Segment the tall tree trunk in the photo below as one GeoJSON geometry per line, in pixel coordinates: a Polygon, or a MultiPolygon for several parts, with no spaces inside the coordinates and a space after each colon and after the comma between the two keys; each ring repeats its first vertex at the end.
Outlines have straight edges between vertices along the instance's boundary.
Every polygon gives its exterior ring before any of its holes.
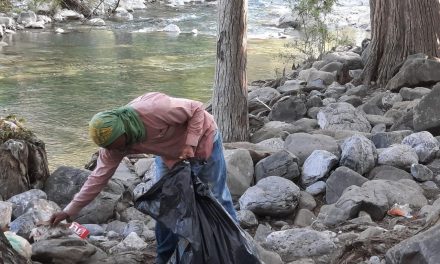
{"type": "Polygon", "coordinates": [[[212,111],[219,128],[223,135],[223,139],[227,142],[236,141],[248,141],[249,131],[248,109],[247,102],[247,80],[246,71],[247,55],[246,51],[247,45],[247,0],[218,0],[218,33],[216,63],[216,69],[214,87],[212,111]]]}
{"type": "Polygon", "coordinates": [[[440,0],[370,0],[372,38],[369,49],[370,53],[361,78],[366,85],[375,80],[379,86],[385,86],[395,73],[398,68],[408,55],[419,53],[423,53],[429,56],[440,57],[440,0]]]}

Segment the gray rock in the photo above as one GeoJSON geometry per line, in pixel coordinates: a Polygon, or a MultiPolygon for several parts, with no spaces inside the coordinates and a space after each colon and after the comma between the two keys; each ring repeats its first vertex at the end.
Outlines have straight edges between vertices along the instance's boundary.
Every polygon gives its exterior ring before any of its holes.
{"type": "Polygon", "coordinates": [[[281,256],[282,260],[286,262],[298,260],[298,259],[308,257],[317,257],[329,254],[336,249],[336,246],[329,235],[325,233],[307,229],[298,228],[296,229],[290,229],[271,233],[267,238],[267,247],[276,252],[281,256]]]}
{"type": "Polygon", "coordinates": [[[83,226],[90,232],[90,236],[101,236],[105,234],[105,230],[101,225],[93,224],[84,224],[83,226]]]}
{"type": "MultiPolygon", "coordinates": [[[[99,258],[95,257],[100,250],[96,247],[89,243],[85,240],[74,238],[63,238],[57,239],[43,240],[36,242],[32,245],[32,259],[36,261],[40,261],[44,263],[98,263],[99,258]]],[[[99,257],[105,256],[105,253],[100,252],[103,254],[99,257]]]]}
{"type": "Polygon", "coordinates": [[[331,62],[325,65],[321,68],[319,70],[332,73],[335,72],[338,74],[342,70],[343,64],[341,62],[335,61],[333,62],[331,62]]]}
{"type": "Polygon", "coordinates": [[[94,200],[80,211],[74,218],[74,220],[82,224],[103,224],[113,217],[115,212],[116,206],[122,197],[122,195],[113,194],[108,192],[102,191],[94,200]]]}
{"type": "Polygon", "coordinates": [[[299,209],[295,216],[294,223],[295,226],[304,227],[310,226],[316,219],[316,216],[310,210],[306,209],[299,209]]]}
{"type": "Polygon", "coordinates": [[[321,107],[323,105],[321,97],[317,95],[313,95],[315,96],[310,96],[307,100],[306,104],[307,108],[316,107],[321,107]]]}
{"type": "Polygon", "coordinates": [[[94,19],[90,19],[85,22],[85,24],[89,25],[90,26],[104,26],[106,25],[105,21],[101,18],[92,18],[94,19]]]}
{"type": "Polygon", "coordinates": [[[339,159],[337,156],[325,150],[314,150],[311,154],[305,161],[303,165],[301,179],[301,183],[306,186],[308,186],[327,176],[331,169],[338,163],[339,159]]]}
{"type": "MultiPolygon", "coordinates": [[[[337,102],[335,98],[329,97],[330,98],[325,98],[322,100],[323,104],[323,106],[327,106],[331,104],[333,104],[337,102]]],[[[318,113],[319,115],[319,112],[318,113]]]]}
{"type": "Polygon", "coordinates": [[[373,134],[371,139],[374,144],[377,148],[387,148],[394,144],[400,144],[404,138],[412,133],[412,131],[408,130],[404,130],[402,131],[382,132],[373,134]]]}
{"type": "Polygon", "coordinates": [[[277,90],[281,93],[285,93],[297,91],[296,92],[302,91],[301,90],[305,87],[306,83],[307,82],[300,80],[287,80],[283,85],[278,87],[277,90]]]}
{"type": "Polygon", "coordinates": [[[368,178],[374,180],[385,180],[396,181],[404,179],[408,179],[411,180],[413,179],[412,175],[405,171],[401,169],[392,166],[386,165],[382,165],[376,167],[369,173],[368,178]]]}
{"type": "Polygon", "coordinates": [[[133,220],[129,221],[123,231],[122,236],[125,238],[131,234],[131,233],[135,233],[139,236],[141,236],[143,233],[145,225],[143,221],[137,220],[133,220]]]}
{"type": "Polygon", "coordinates": [[[111,231],[116,233],[118,236],[122,236],[122,235],[127,227],[128,223],[117,220],[114,220],[114,221],[109,222],[106,227],[106,231],[109,233],[107,235],[108,237],[112,234],[109,234],[111,231]]]}
{"type": "Polygon", "coordinates": [[[365,103],[363,105],[359,106],[359,110],[361,110],[367,114],[376,115],[382,115],[386,112],[385,111],[382,107],[382,98],[387,94],[384,92],[380,92],[376,94],[365,103]]]}
{"type": "Polygon", "coordinates": [[[151,166],[154,162],[154,159],[152,158],[141,158],[134,164],[135,172],[138,177],[143,177],[145,173],[149,170],[151,166]]]}
{"type": "Polygon", "coordinates": [[[382,123],[380,124],[378,124],[374,125],[371,131],[372,134],[381,133],[386,132],[386,125],[382,123]]]}
{"type": "Polygon", "coordinates": [[[262,147],[272,152],[278,152],[282,150],[283,150],[284,143],[283,139],[279,138],[271,138],[262,141],[256,144],[257,146],[262,147]]]}
{"type": "Polygon", "coordinates": [[[272,233],[272,231],[271,227],[266,225],[260,224],[259,224],[256,231],[254,236],[254,240],[259,243],[265,243],[266,241],[267,236],[271,233],[272,233]]]}
{"type": "Polygon", "coordinates": [[[427,167],[435,174],[433,175],[440,175],[440,158],[437,158],[428,164],[427,163],[427,167]]]}
{"type": "Polygon", "coordinates": [[[433,137],[432,134],[426,131],[415,133],[407,136],[402,140],[402,144],[408,145],[412,147],[418,155],[419,161],[423,163],[427,163],[433,160],[436,156],[436,154],[439,150],[439,143],[436,138],[433,137]]]}
{"type": "Polygon", "coordinates": [[[258,215],[265,215],[274,216],[287,215],[293,213],[298,204],[300,193],[299,187],[289,180],[275,176],[270,176],[259,181],[255,186],[251,187],[240,197],[239,201],[241,209],[246,209],[251,211],[258,215]]]}
{"type": "Polygon", "coordinates": [[[300,174],[298,166],[298,158],[287,150],[282,150],[267,157],[261,160],[256,164],[255,169],[255,176],[257,182],[262,179],[269,176],[279,176],[291,180],[298,178],[300,174]]]}
{"type": "Polygon", "coordinates": [[[372,126],[374,126],[378,124],[384,124],[388,127],[392,126],[394,122],[395,121],[391,118],[383,116],[377,115],[366,115],[367,120],[369,121],[372,126]]]}
{"type": "Polygon", "coordinates": [[[313,196],[310,194],[304,191],[300,191],[300,196],[298,208],[301,209],[307,209],[311,211],[313,211],[317,205],[317,204],[313,196]]]}
{"type": "Polygon", "coordinates": [[[403,241],[389,249],[386,254],[386,259],[387,263],[393,264],[406,263],[420,263],[433,264],[440,263],[440,253],[437,249],[440,247],[440,225],[436,225],[431,228],[423,232],[409,238],[403,241]]]}
{"type": "Polygon", "coordinates": [[[265,104],[269,104],[272,100],[279,97],[280,95],[280,91],[279,93],[276,89],[269,87],[263,87],[254,90],[248,94],[248,107],[250,112],[254,111],[256,109],[260,108],[262,104],[260,103],[262,102],[265,104]]]}
{"type": "Polygon", "coordinates": [[[287,150],[295,155],[298,159],[299,164],[302,165],[307,158],[311,155],[314,150],[325,150],[339,157],[339,147],[335,139],[331,137],[323,135],[312,135],[304,133],[296,133],[288,136],[285,141],[284,146],[287,150]]]}
{"type": "MultiPolygon", "coordinates": [[[[132,21],[134,16],[125,9],[120,7],[118,7],[110,18],[115,21],[119,22],[123,22],[132,21]]],[[[169,25],[163,29],[163,31],[168,32],[176,32],[176,33],[180,32],[180,30],[176,25],[172,24],[169,25]]]]}
{"type": "Polygon", "coordinates": [[[361,135],[355,135],[343,141],[341,148],[342,151],[339,165],[347,167],[357,172],[362,175],[368,172],[375,167],[377,158],[377,152],[375,147],[372,141],[361,135]]]}
{"type": "Polygon", "coordinates": [[[248,150],[240,149],[234,150],[225,150],[224,154],[226,162],[227,168],[227,184],[234,200],[239,197],[250,187],[253,180],[254,171],[254,167],[253,162],[248,150]]]}
{"type": "Polygon", "coordinates": [[[426,130],[430,132],[435,136],[440,135],[440,109],[438,106],[438,99],[440,95],[440,84],[436,84],[432,89],[430,94],[422,98],[418,104],[414,109],[414,129],[417,131],[421,131],[426,130]]]}
{"type": "Polygon", "coordinates": [[[360,106],[362,103],[362,98],[356,95],[344,95],[340,97],[337,102],[343,102],[348,103],[354,106],[355,107],[360,106]]]}
{"type": "Polygon", "coordinates": [[[411,170],[411,174],[416,180],[421,182],[433,180],[433,172],[427,167],[421,164],[412,164],[410,170],[411,170]]]}
{"type": "Polygon", "coordinates": [[[327,204],[331,204],[337,202],[343,193],[345,189],[353,185],[357,186],[361,186],[369,180],[358,173],[346,167],[339,167],[332,173],[326,182],[327,186],[326,191],[326,195],[325,197],[327,204]]]}
{"type": "Polygon", "coordinates": [[[327,88],[324,94],[325,97],[331,97],[336,99],[340,97],[347,91],[347,87],[336,82],[334,82],[327,88]]]}
{"type": "Polygon", "coordinates": [[[324,56],[322,60],[325,62],[332,62],[336,61],[346,65],[349,71],[350,70],[354,70],[363,68],[363,65],[361,57],[357,54],[353,52],[337,52],[329,53],[324,56]]]}
{"type": "Polygon", "coordinates": [[[427,199],[434,199],[438,197],[440,193],[440,189],[435,182],[431,181],[425,181],[424,183],[423,181],[420,185],[424,191],[424,194],[427,199]]]}
{"type": "Polygon", "coordinates": [[[323,84],[324,85],[328,85],[332,84],[335,80],[335,74],[327,72],[321,71],[319,71],[313,68],[312,67],[308,77],[306,81],[307,81],[308,85],[317,81],[317,80],[321,80],[323,84]]]}
{"type": "Polygon", "coordinates": [[[396,182],[381,180],[366,181],[361,187],[355,186],[348,187],[336,203],[329,206],[328,212],[325,212],[324,224],[330,226],[338,225],[351,218],[357,216],[360,211],[364,211],[371,215],[372,219],[376,221],[381,220],[385,215],[386,211],[390,209],[395,203],[402,204],[408,204],[412,208],[420,208],[427,204],[427,201],[420,186],[414,180],[401,180],[396,182]]]}
{"type": "Polygon", "coordinates": [[[13,204],[13,208],[12,215],[15,219],[16,218],[23,214],[31,201],[41,199],[47,199],[47,197],[46,193],[41,190],[37,189],[32,189],[30,190],[16,195],[7,200],[9,202],[13,204]]]}
{"type": "Polygon", "coordinates": [[[279,137],[281,137],[286,133],[294,133],[298,131],[298,129],[295,125],[283,122],[277,121],[272,121],[267,123],[260,129],[253,134],[250,141],[253,143],[257,143],[267,139],[279,137]]]}
{"type": "Polygon", "coordinates": [[[345,95],[350,96],[355,96],[364,97],[367,95],[369,87],[365,85],[353,86],[345,85],[348,87],[346,92],[345,95]]]}
{"type": "Polygon", "coordinates": [[[129,251],[140,251],[145,250],[148,245],[148,244],[141,239],[136,233],[132,232],[120,243],[114,247],[109,250],[111,254],[129,251]]]}
{"type": "Polygon", "coordinates": [[[150,216],[143,213],[133,207],[128,207],[120,213],[120,220],[124,222],[128,222],[133,220],[137,220],[142,222],[146,224],[152,219],[150,216]]]}
{"type": "Polygon", "coordinates": [[[27,11],[29,12],[24,12],[20,13],[17,19],[17,22],[24,25],[29,23],[31,22],[35,22],[37,21],[37,17],[35,13],[32,11],[27,11]]]}
{"type": "Polygon", "coordinates": [[[409,169],[412,164],[418,164],[418,158],[417,154],[414,149],[407,145],[397,144],[399,145],[393,145],[390,147],[383,149],[379,152],[378,159],[378,164],[383,165],[388,165],[396,167],[405,169],[409,169]]]}
{"type": "Polygon", "coordinates": [[[0,218],[0,229],[2,229],[8,226],[11,220],[13,204],[9,202],[6,202],[0,201],[0,213],[1,211],[0,218]]]}
{"type": "Polygon", "coordinates": [[[306,188],[305,191],[310,194],[314,196],[325,192],[326,190],[326,182],[322,181],[317,181],[306,188]]]}
{"type": "Polygon", "coordinates": [[[271,111],[269,115],[269,119],[273,121],[293,122],[297,120],[302,118],[307,113],[307,109],[305,103],[301,98],[294,96],[286,96],[277,101],[273,106],[271,111]]]}
{"type": "MultiPolygon", "coordinates": [[[[135,173],[134,173],[128,168],[127,164],[123,161],[119,165],[112,177],[112,181],[114,181],[120,183],[128,190],[134,190],[135,187],[140,183],[141,183],[141,177],[140,177],[135,173]]],[[[106,191],[107,191],[114,194],[122,194],[120,188],[119,190],[115,189],[114,190],[113,187],[111,192],[108,188],[106,191]]],[[[111,184],[107,187],[110,188],[111,184]]]]}
{"type": "Polygon", "coordinates": [[[257,226],[258,226],[258,221],[255,215],[252,211],[248,210],[241,210],[237,212],[237,216],[240,226],[244,228],[251,228],[257,226]]]}
{"type": "Polygon", "coordinates": [[[396,93],[392,93],[388,91],[387,91],[385,95],[382,97],[381,106],[386,110],[390,109],[394,104],[402,101],[402,98],[400,94],[396,93]]]}
{"type": "Polygon", "coordinates": [[[414,87],[423,85],[429,83],[435,83],[440,82],[440,75],[437,73],[440,72],[440,62],[435,59],[431,59],[427,56],[423,54],[415,54],[407,57],[406,61],[404,63],[397,74],[387,83],[386,89],[393,91],[397,91],[403,87],[414,87]]]}
{"type": "Polygon", "coordinates": [[[421,87],[409,88],[405,87],[400,89],[399,93],[402,97],[402,99],[407,101],[411,101],[415,99],[420,99],[431,92],[431,89],[423,87],[421,87]]]}
{"type": "Polygon", "coordinates": [[[322,108],[317,117],[318,123],[322,129],[345,130],[352,130],[362,132],[370,132],[371,128],[370,124],[363,113],[357,110],[351,105],[347,103],[336,103],[330,104],[322,108]]]}

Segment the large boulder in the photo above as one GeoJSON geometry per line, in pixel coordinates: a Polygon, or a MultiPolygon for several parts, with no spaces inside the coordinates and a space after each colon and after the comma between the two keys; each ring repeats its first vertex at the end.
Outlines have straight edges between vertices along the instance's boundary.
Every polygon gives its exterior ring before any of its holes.
{"type": "Polygon", "coordinates": [[[377,148],[387,148],[394,144],[400,144],[405,137],[413,133],[412,132],[411,130],[400,130],[402,131],[381,132],[375,133],[373,134],[371,139],[374,144],[377,148]]]}
{"type": "Polygon", "coordinates": [[[362,175],[368,172],[375,167],[377,158],[377,153],[376,148],[372,142],[372,141],[361,135],[356,135],[349,138],[344,141],[341,147],[342,151],[341,155],[340,164],[341,166],[345,166],[357,172],[362,175]]]}
{"type": "Polygon", "coordinates": [[[385,149],[380,149],[378,157],[378,164],[383,165],[388,165],[404,169],[409,169],[412,164],[418,163],[418,156],[415,150],[407,145],[397,144],[385,149]]]}
{"type": "Polygon", "coordinates": [[[302,165],[307,158],[311,155],[313,151],[318,150],[325,150],[332,153],[338,157],[340,156],[339,147],[335,139],[329,136],[323,135],[314,135],[303,133],[296,133],[288,136],[285,141],[284,146],[287,150],[297,156],[299,164],[302,165]]]}
{"type": "Polygon", "coordinates": [[[282,150],[267,157],[261,160],[256,164],[255,169],[255,174],[257,182],[262,179],[269,176],[279,176],[291,180],[293,180],[299,177],[300,173],[298,166],[298,158],[287,150],[282,150]]]}
{"type": "Polygon", "coordinates": [[[386,259],[387,263],[391,264],[412,263],[418,263],[435,264],[440,263],[440,252],[437,250],[440,246],[440,225],[436,225],[431,228],[425,231],[407,239],[397,244],[388,250],[386,254],[386,259]]]}
{"type": "MultiPolygon", "coordinates": [[[[423,97],[418,104],[414,109],[413,122],[415,131],[421,131],[426,130],[430,132],[435,136],[440,135],[440,107],[438,107],[440,95],[440,84],[436,84],[432,89],[431,93],[428,95],[423,97]]],[[[440,74],[436,73],[440,79],[440,74]]]]}
{"type": "Polygon", "coordinates": [[[301,179],[301,183],[305,186],[309,186],[321,179],[327,176],[330,171],[338,164],[339,158],[335,155],[325,150],[314,150],[311,154],[305,161],[303,165],[301,179]]]}
{"type": "Polygon", "coordinates": [[[251,140],[249,140],[253,143],[257,143],[267,139],[281,137],[285,135],[287,132],[287,134],[291,133],[298,132],[298,128],[295,125],[279,121],[273,121],[266,123],[262,128],[258,130],[252,135],[251,136],[251,140]]]}
{"type": "Polygon", "coordinates": [[[353,52],[347,51],[349,52],[335,52],[326,54],[322,59],[326,64],[330,62],[334,62],[336,61],[341,63],[347,66],[348,70],[354,70],[363,68],[362,58],[361,58],[359,54],[353,52]]]}
{"type": "Polygon", "coordinates": [[[420,162],[427,163],[433,160],[436,156],[436,154],[439,150],[439,143],[437,139],[430,133],[426,131],[421,131],[423,132],[414,133],[405,137],[402,141],[402,144],[408,145],[414,149],[418,156],[420,162]]]}
{"type": "Polygon", "coordinates": [[[368,180],[358,173],[349,168],[343,166],[336,169],[329,177],[326,182],[326,194],[325,198],[327,203],[330,204],[335,203],[340,197],[343,193],[345,189],[353,185],[357,186],[361,186],[368,180]]]}
{"type": "Polygon", "coordinates": [[[281,216],[293,213],[298,204],[300,196],[300,191],[299,187],[289,180],[276,176],[270,176],[259,181],[255,186],[251,187],[240,197],[239,201],[241,209],[249,210],[258,215],[281,216]]]}
{"type": "Polygon", "coordinates": [[[404,179],[413,179],[413,178],[410,173],[406,172],[407,171],[392,166],[386,165],[376,166],[368,175],[368,178],[372,180],[385,180],[396,181],[404,179]]]}
{"type": "Polygon", "coordinates": [[[405,87],[400,89],[399,93],[402,97],[403,100],[410,101],[417,99],[420,99],[431,92],[431,89],[424,87],[419,87],[411,88],[405,87]]]}
{"type": "Polygon", "coordinates": [[[254,166],[252,158],[248,151],[243,149],[236,149],[234,150],[225,150],[224,154],[226,162],[227,168],[227,184],[234,200],[240,197],[251,185],[253,181],[254,170],[254,166]]]}
{"type": "Polygon", "coordinates": [[[300,98],[295,96],[287,96],[282,98],[274,104],[271,111],[269,115],[269,119],[274,121],[293,122],[302,118],[307,112],[307,108],[304,101],[300,98]]]}
{"type": "Polygon", "coordinates": [[[352,130],[362,132],[370,132],[371,128],[370,124],[363,113],[355,108],[353,105],[343,102],[338,103],[333,103],[328,105],[320,110],[317,117],[318,123],[322,129],[339,130],[352,130]]]}
{"type": "MultiPolygon", "coordinates": [[[[283,261],[291,263],[293,261],[303,258],[319,258],[327,255],[331,255],[331,253],[336,251],[337,247],[333,241],[329,233],[321,232],[304,228],[298,228],[294,229],[290,229],[274,232],[268,235],[265,245],[270,249],[278,253],[281,257],[283,261]]],[[[331,263],[328,259],[327,262],[321,262],[324,263],[331,263]]]]}
{"type": "Polygon", "coordinates": [[[269,87],[263,87],[254,90],[248,94],[248,108],[250,112],[261,108],[265,108],[264,104],[268,104],[274,99],[279,97],[280,95],[280,91],[279,93],[276,89],[269,87]]]}
{"type": "Polygon", "coordinates": [[[11,203],[13,204],[13,210],[12,214],[14,218],[16,218],[25,213],[26,210],[30,202],[34,200],[43,199],[47,199],[47,197],[46,193],[41,190],[37,189],[32,189],[30,190],[25,192],[14,196],[7,200],[11,203]]]}
{"type": "Polygon", "coordinates": [[[397,91],[403,87],[411,87],[422,86],[428,84],[434,84],[440,81],[440,75],[438,74],[440,71],[440,61],[434,58],[430,58],[423,54],[415,54],[407,57],[406,61],[404,63],[397,74],[388,82],[386,88],[392,91],[397,91]]]}
{"type": "Polygon", "coordinates": [[[386,213],[395,203],[402,204],[408,204],[412,208],[420,208],[427,204],[427,200],[423,194],[423,190],[414,180],[401,180],[396,182],[383,180],[374,180],[365,182],[361,187],[353,185],[346,189],[342,195],[335,204],[329,205],[329,209],[324,212],[319,212],[324,215],[324,224],[331,226],[340,224],[349,219],[356,217],[360,211],[366,211],[375,221],[382,220],[386,213]]]}

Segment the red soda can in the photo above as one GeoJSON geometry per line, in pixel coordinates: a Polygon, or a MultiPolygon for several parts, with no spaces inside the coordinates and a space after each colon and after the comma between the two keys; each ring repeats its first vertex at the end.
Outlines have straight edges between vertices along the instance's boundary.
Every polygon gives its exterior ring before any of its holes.
{"type": "Polygon", "coordinates": [[[88,236],[90,232],[83,226],[76,222],[72,222],[69,228],[71,230],[77,235],[81,238],[84,239],[88,236]]]}

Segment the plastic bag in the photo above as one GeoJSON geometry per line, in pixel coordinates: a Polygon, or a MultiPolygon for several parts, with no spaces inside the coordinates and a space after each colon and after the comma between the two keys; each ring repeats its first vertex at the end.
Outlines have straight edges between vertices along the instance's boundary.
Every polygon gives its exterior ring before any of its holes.
{"type": "Polygon", "coordinates": [[[387,211],[387,214],[393,216],[402,216],[406,218],[413,218],[413,216],[411,214],[412,211],[408,204],[400,205],[396,203],[396,204],[393,205],[392,208],[387,211]]]}
{"type": "Polygon", "coordinates": [[[235,222],[212,195],[208,186],[201,182],[192,172],[190,162],[179,162],[168,174],[164,176],[144,194],[136,200],[135,207],[139,210],[151,216],[157,221],[162,223],[181,238],[174,254],[174,259],[168,263],[190,264],[260,264],[256,249],[251,241],[247,239],[243,230],[235,222]]]}
{"type": "Polygon", "coordinates": [[[30,259],[32,255],[32,247],[28,241],[22,237],[15,234],[15,233],[8,231],[7,231],[3,233],[15,251],[19,253],[19,254],[28,259],[30,259]]]}

